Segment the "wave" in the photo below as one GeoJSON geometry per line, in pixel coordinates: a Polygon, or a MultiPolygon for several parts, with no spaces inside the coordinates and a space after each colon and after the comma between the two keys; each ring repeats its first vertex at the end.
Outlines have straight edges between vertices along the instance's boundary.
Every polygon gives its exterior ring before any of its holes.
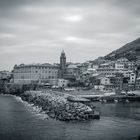
{"type": "Polygon", "coordinates": [[[38,117],[44,120],[49,119],[49,116],[45,113],[47,112],[43,111],[41,107],[35,106],[35,105],[22,100],[21,97],[14,96],[17,101],[23,103],[26,108],[32,113],[38,117]]]}

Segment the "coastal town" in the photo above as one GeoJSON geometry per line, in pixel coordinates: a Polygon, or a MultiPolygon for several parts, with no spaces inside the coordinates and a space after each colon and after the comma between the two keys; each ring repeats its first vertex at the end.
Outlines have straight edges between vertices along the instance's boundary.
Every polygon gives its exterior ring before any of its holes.
{"type": "Polygon", "coordinates": [[[0,0],[0,140],[140,140],[140,0],[48,0],[0,0]]]}
{"type": "Polygon", "coordinates": [[[115,61],[105,60],[104,58],[100,57],[96,62],[94,61],[89,61],[82,63],[77,63],[67,62],[66,59],[66,55],[64,51],[64,49],[61,53],[60,58],[60,63],[50,64],[49,63],[39,64],[33,63],[35,64],[25,64],[15,65],[13,68],[12,72],[6,71],[1,71],[0,74],[0,78],[1,84],[4,82],[23,85],[34,84],[39,85],[43,87],[55,89],[62,89],[68,91],[83,89],[84,90],[92,90],[101,92],[106,93],[113,93],[118,95],[125,94],[132,94],[139,92],[140,88],[140,65],[139,61],[135,62],[134,61],[130,61],[126,58],[124,57],[120,58],[115,61]]]}

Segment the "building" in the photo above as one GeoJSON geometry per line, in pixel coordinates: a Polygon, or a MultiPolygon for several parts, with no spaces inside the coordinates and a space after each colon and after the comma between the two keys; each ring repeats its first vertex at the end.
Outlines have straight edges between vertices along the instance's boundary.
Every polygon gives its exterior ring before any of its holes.
{"type": "Polygon", "coordinates": [[[140,66],[137,67],[137,71],[136,74],[137,72],[137,77],[140,77],[140,66]]]}
{"type": "Polygon", "coordinates": [[[106,63],[101,64],[100,63],[99,68],[106,69],[110,69],[115,68],[115,63],[113,62],[108,62],[106,63]]]}
{"type": "Polygon", "coordinates": [[[110,79],[106,77],[101,77],[100,80],[100,84],[103,85],[109,85],[110,83],[110,79]]]}
{"type": "Polygon", "coordinates": [[[114,92],[115,88],[115,85],[111,83],[111,82],[110,78],[103,76],[102,76],[98,78],[100,80],[100,84],[98,85],[93,86],[95,87],[96,90],[97,88],[97,86],[99,90],[106,92],[114,92]]]}
{"type": "Polygon", "coordinates": [[[126,58],[121,58],[117,60],[116,63],[121,65],[125,65],[123,67],[129,70],[135,70],[135,62],[132,62],[130,61],[126,58]]]}
{"type": "Polygon", "coordinates": [[[5,71],[0,71],[0,79],[7,79],[11,78],[12,74],[11,72],[7,71],[3,70],[5,71]]]}
{"type": "Polygon", "coordinates": [[[58,86],[61,87],[67,87],[67,86],[69,82],[68,80],[62,79],[58,79],[58,86]]]}
{"type": "Polygon", "coordinates": [[[135,84],[136,78],[136,74],[135,73],[131,73],[130,76],[129,84],[130,83],[131,84],[135,84]]]}
{"type": "Polygon", "coordinates": [[[124,63],[115,63],[115,69],[124,69],[125,67],[124,63]]]}
{"type": "Polygon", "coordinates": [[[121,94],[121,93],[123,86],[123,74],[121,73],[116,73],[115,80],[115,90],[116,94],[121,94]]]}
{"type": "Polygon", "coordinates": [[[79,70],[76,64],[72,64],[68,65],[66,69],[66,73],[64,77],[65,78],[70,80],[74,79],[73,80],[79,79],[79,70]]]}
{"type": "Polygon", "coordinates": [[[64,76],[66,73],[66,56],[64,50],[63,50],[60,57],[60,65],[59,76],[60,78],[64,78],[64,76]]]}
{"type": "Polygon", "coordinates": [[[83,74],[86,70],[87,72],[88,66],[88,64],[87,63],[84,63],[77,65],[79,72],[79,74],[83,74]]]}
{"type": "Polygon", "coordinates": [[[125,69],[121,69],[123,70],[118,71],[123,74],[124,77],[130,77],[131,73],[133,73],[133,71],[131,70],[125,69]]]}
{"type": "Polygon", "coordinates": [[[140,90],[140,78],[139,76],[136,80],[135,88],[136,90],[140,90]]]}
{"type": "Polygon", "coordinates": [[[58,71],[59,67],[57,66],[46,63],[44,64],[31,64],[27,65],[23,64],[17,66],[16,64],[13,71],[14,83],[24,84],[39,83],[49,83],[55,85],[57,81],[58,77],[58,71]]]}
{"type": "Polygon", "coordinates": [[[100,75],[101,74],[105,75],[105,77],[115,77],[116,73],[120,72],[119,71],[118,69],[112,68],[98,68],[97,71],[100,75]]]}

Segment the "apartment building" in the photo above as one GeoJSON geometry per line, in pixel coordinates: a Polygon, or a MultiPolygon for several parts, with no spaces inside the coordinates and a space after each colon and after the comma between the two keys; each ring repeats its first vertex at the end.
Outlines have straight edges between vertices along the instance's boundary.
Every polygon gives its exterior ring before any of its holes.
{"type": "Polygon", "coordinates": [[[13,71],[14,83],[26,84],[35,83],[48,83],[46,82],[53,84],[55,84],[58,77],[58,73],[59,67],[57,66],[52,65],[47,63],[43,64],[31,64],[27,65],[23,64],[17,66],[16,64],[13,71]]]}
{"type": "Polygon", "coordinates": [[[111,68],[110,69],[98,68],[97,71],[100,75],[101,74],[105,75],[105,77],[115,77],[115,74],[119,72],[119,69],[111,68]]]}

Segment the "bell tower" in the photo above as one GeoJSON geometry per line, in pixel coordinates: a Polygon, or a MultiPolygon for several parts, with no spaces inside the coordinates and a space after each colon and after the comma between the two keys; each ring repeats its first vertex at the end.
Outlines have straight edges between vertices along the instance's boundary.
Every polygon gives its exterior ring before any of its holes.
{"type": "Polygon", "coordinates": [[[64,78],[64,74],[66,73],[66,56],[64,50],[61,52],[60,61],[60,78],[64,78]]]}

